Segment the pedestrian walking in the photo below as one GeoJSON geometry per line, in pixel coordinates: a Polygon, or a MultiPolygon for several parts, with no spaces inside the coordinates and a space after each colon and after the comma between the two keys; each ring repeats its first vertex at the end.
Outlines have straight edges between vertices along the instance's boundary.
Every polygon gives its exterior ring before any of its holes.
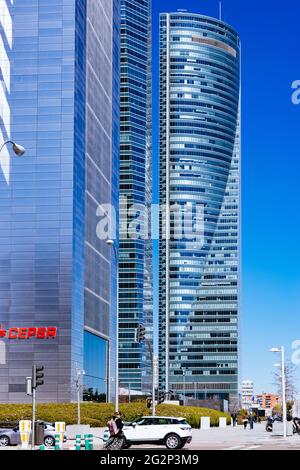
{"type": "Polygon", "coordinates": [[[109,437],[108,441],[104,444],[104,448],[109,450],[113,449],[113,447],[118,431],[117,425],[115,421],[115,416],[107,422],[108,429],[109,433],[109,437]]]}
{"type": "Polygon", "coordinates": [[[253,430],[254,426],[254,418],[252,414],[250,414],[249,421],[250,429],[253,430]]]}
{"type": "Polygon", "coordinates": [[[105,449],[110,450],[119,450],[125,447],[126,440],[125,436],[122,430],[124,425],[123,424],[120,412],[115,412],[115,413],[112,419],[107,423],[109,430],[110,437],[106,444],[105,445],[105,449]]]}
{"type": "Polygon", "coordinates": [[[231,414],[233,427],[235,427],[237,423],[237,414],[235,413],[233,413],[231,414]]]}
{"type": "Polygon", "coordinates": [[[243,420],[242,420],[244,428],[244,430],[246,430],[248,423],[248,417],[244,416],[243,420]]]}

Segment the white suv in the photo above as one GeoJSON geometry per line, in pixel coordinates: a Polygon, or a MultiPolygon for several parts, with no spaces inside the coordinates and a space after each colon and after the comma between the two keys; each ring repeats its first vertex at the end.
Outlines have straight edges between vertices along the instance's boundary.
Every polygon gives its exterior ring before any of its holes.
{"type": "Polygon", "coordinates": [[[131,423],[125,423],[124,426],[123,431],[127,441],[126,447],[128,448],[132,445],[145,444],[156,444],[164,445],[169,449],[181,449],[186,443],[190,443],[192,439],[192,428],[184,418],[178,417],[166,417],[158,416],[154,417],[146,416],[140,418],[136,421],[131,423]]]}

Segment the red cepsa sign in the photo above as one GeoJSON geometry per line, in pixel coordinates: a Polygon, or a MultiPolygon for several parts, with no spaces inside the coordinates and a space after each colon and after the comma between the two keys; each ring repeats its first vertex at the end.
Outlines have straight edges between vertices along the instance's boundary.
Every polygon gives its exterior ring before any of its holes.
{"type": "Polygon", "coordinates": [[[6,330],[2,328],[0,323],[0,338],[17,339],[28,339],[32,338],[43,339],[54,339],[57,335],[57,327],[13,327],[6,330]]]}

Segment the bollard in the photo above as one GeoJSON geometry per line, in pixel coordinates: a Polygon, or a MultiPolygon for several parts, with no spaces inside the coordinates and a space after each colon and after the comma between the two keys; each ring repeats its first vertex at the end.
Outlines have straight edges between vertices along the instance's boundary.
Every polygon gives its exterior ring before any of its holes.
{"type": "Polygon", "coordinates": [[[21,420],[19,423],[19,427],[20,435],[21,439],[22,449],[28,449],[29,445],[29,441],[32,429],[32,422],[29,420],[21,420]]]}
{"type": "Polygon", "coordinates": [[[85,450],[89,450],[89,443],[90,439],[89,434],[85,434],[84,436],[85,446],[85,450]]]}
{"type": "Polygon", "coordinates": [[[81,435],[76,435],[76,440],[75,449],[77,450],[81,450],[81,435]]]}
{"type": "Polygon", "coordinates": [[[222,428],[226,428],[227,426],[227,419],[224,417],[220,417],[219,420],[219,427],[222,428]]]}
{"type": "Polygon", "coordinates": [[[89,434],[89,450],[93,450],[93,434],[89,434]]]}
{"type": "Polygon", "coordinates": [[[61,422],[57,421],[56,423],[55,421],[55,433],[58,433],[59,435],[59,443],[60,449],[63,449],[63,442],[64,438],[65,430],[66,427],[65,422],[61,422]]]}
{"type": "Polygon", "coordinates": [[[55,434],[55,450],[60,450],[60,436],[59,434],[55,434]]]}
{"type": "Polygon", "coordinates": [[[206,430],[210,429],[210,417],[201,417],[200,420],[200,429],[202,430],[206,430]]]}

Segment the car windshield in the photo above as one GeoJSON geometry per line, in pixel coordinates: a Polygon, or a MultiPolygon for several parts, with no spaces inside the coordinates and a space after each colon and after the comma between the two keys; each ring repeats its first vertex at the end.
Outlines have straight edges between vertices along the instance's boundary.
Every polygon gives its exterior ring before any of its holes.
{"type": "Polygon", "coordinates": [[[185,419],[182,419],[178,420],[179,424],[189,425],[188,421],[185,419]]]}

